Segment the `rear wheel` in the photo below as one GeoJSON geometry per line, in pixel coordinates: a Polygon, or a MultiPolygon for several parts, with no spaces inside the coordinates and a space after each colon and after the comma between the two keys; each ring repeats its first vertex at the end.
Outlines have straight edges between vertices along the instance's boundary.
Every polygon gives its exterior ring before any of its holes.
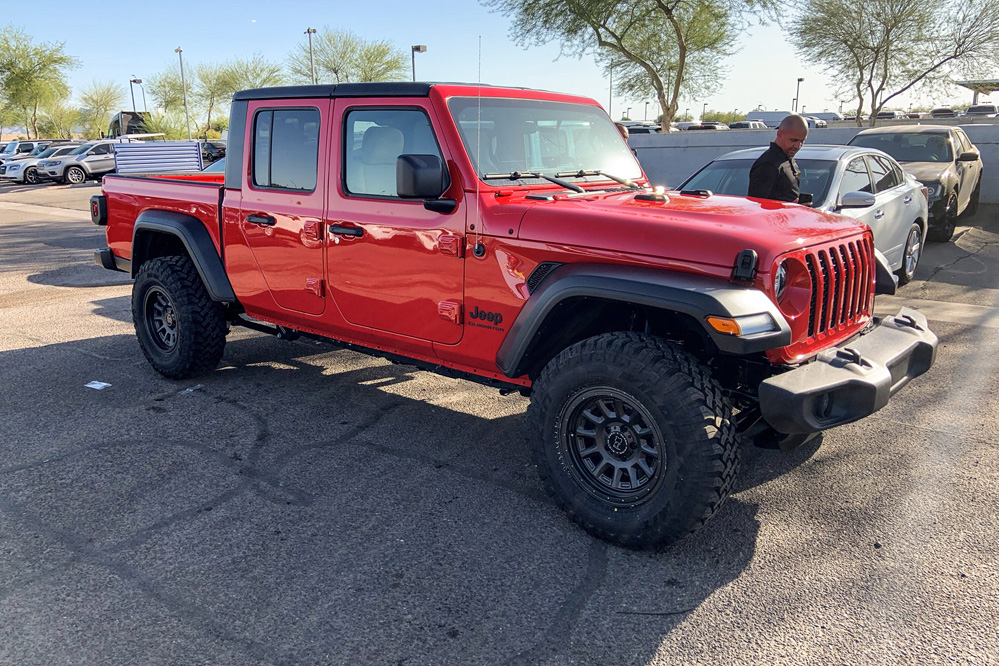
{"type": "Polygon", "coordinates": [[[921,227],[918,223],[914,223],[908,234],[904,250],[902,265],[897,272],[899,285],[904,285],[909,283],[913,279],[922,249],[922,232],[921,227]]]}
{"type": "Polygon", "coordinates": [[[738,466],[738,446],[730,407],[707,369],[685,351],[659,338],[631,333],[610,333],[591,338],[569,347],[552,360],[534,384],[529,416],[535,430],[534,458],[545,488],[570,517],[595,536],[626,546],[648,546],[672,543],[702,526],[719,508],[731,490],[738,466]]]}
{"type": "Polygon", "coordinates": [[[956,193],[950,194],[944,211],[942,215],[935,225],[930,228],[927,234],[927,240],[938,242],[948,242],[953,236],[956,226],[958,203],[956,193]]]}
{"type": "Polygon", "coordinates": [[[169,378],[180,379],[197,375],[215,368],[223,355],[227,326],[222,305],[211,300],[197,271],[190,259],[184,255],[152,259],[142,265],[134,283],[132,299],[132,314],[138,340],[145,357],[158,372],[169,378]]]}
{"type": "Polygon", "coordinates": [[[86,174],[82,168],[74,166],[66,169],[65,178],[66,182],[73,184],[80,184],[86,181],[86,174]]]}

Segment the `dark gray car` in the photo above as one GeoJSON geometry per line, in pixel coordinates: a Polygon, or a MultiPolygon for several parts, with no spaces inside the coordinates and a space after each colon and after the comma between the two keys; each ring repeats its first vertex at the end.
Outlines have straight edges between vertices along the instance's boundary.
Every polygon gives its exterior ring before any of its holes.
{"type": "Polygon", "coordinates": [[[929,125],[915,126],[893,126],[873,128],[861,131],[848,144],[876,148],[894,157],[904,169],[927,187],[929,194],[930,215],[927,239],[934,241],[949,241],[953,235],[958,217],[962,215],[974,215],[978,207],[983,167],[980,153],[960,127],[929,125]]]}

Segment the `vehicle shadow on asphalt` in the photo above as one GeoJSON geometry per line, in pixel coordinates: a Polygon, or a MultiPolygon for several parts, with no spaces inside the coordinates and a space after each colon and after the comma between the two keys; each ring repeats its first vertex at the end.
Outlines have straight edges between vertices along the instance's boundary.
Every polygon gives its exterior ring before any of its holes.
{"type": "MultiPolygon", "coordinates": [[[[0,591],[11,613],[34,612],[36,622],[65,623],[60,576],[67,569],[104,604],[155,633],[163,611],[209,641],[177,654],[177,637],[162,636],[163,654],[212,660],[232,653],[265,663],[647,663],[666,636],[707,599],[742,574],[752,560],[758,528],[755,505],[732,497],[704,529],[669,548],[641,552],[612,546],[576,528],[543,492],[533,468],[524,418],[525,398],[310,342],[289,343],[242,331],[231,340],[219,369],[195,380],[167,381],[146,365],[133,336],[120,335],[0,353],[10,384],[22,388],[0,399],[8,418],[0,427],[0,516],[18,526],[0,538],[0,548],[10,546],[15,574],[0,591]],[[121,609],[120,599],[137,594],[149,601],[121,609]],[[17,607],[23,590],[44,604],[17,607]],[[111,386],[98,392],[82,385],[97,377],[111,386]],[[40,542],[21,544],[25,532],[43,535],[40,542]]],[[[72,616],[82,635],[115,624],[98,611],[72,616]]],[[[108,299],[101,307],[119,312],[120,299],[108,299]]],[[[28,649],[32,635],[21,635],[17,647],[28,649]]]]}

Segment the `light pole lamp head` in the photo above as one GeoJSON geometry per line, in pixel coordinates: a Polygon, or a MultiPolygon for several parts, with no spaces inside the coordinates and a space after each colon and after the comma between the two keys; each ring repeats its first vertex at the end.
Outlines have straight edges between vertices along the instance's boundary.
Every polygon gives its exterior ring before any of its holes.
{"type": "Polygon", "coordinates": [[[131,84],[142,84],[142,79],[134,77],[134,74],[133,77],[130,81],[131,84]]]}
{"type": "Polygon", "coordinates": [[[183,49],[182,48],[178,46],[175,50],[175,52],[179,54],[182,53],[183,49]]]}
{"type": "Polygon", "coordinates": [[[310,27],[308,27],[304,34],[316,34],[317,30],[310,27]]]}
{"type": "Polygon", "coordinates": [[[803,77],[799,77],[798,79],[797,77],[797,82],[799,83],[804,81],[805,79],[803,77]]]}
{"type": "Polygon", "coordinates": [[[423,53],[427,51],[427,49],[426,45],[413,45],[411,48],[413,53],[423,53]]]}

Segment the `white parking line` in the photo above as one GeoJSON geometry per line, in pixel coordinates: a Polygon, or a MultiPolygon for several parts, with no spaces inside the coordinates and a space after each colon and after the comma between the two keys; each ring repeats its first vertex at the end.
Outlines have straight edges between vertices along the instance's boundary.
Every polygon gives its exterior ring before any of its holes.
{"type": "Polygon", "coordinates": [[[879,314],[895,314],[901,306],[907,306],[919,311],[932,321],[940,321],[952,323],[993,328],[999,328],[999,307],[994,307],[928,300],[912,299],[896,296],[881,295],[876,297],[876,308],[879,314]]]}
{"type": "Polygon", "coordinates": [[[0,201],[0,210],[7,210],[18,211],[34,215],[44,216],[42,218],[53,217],[77,221],[90,221],[90,216],[89,212],[45,206],[0,201]]]}

